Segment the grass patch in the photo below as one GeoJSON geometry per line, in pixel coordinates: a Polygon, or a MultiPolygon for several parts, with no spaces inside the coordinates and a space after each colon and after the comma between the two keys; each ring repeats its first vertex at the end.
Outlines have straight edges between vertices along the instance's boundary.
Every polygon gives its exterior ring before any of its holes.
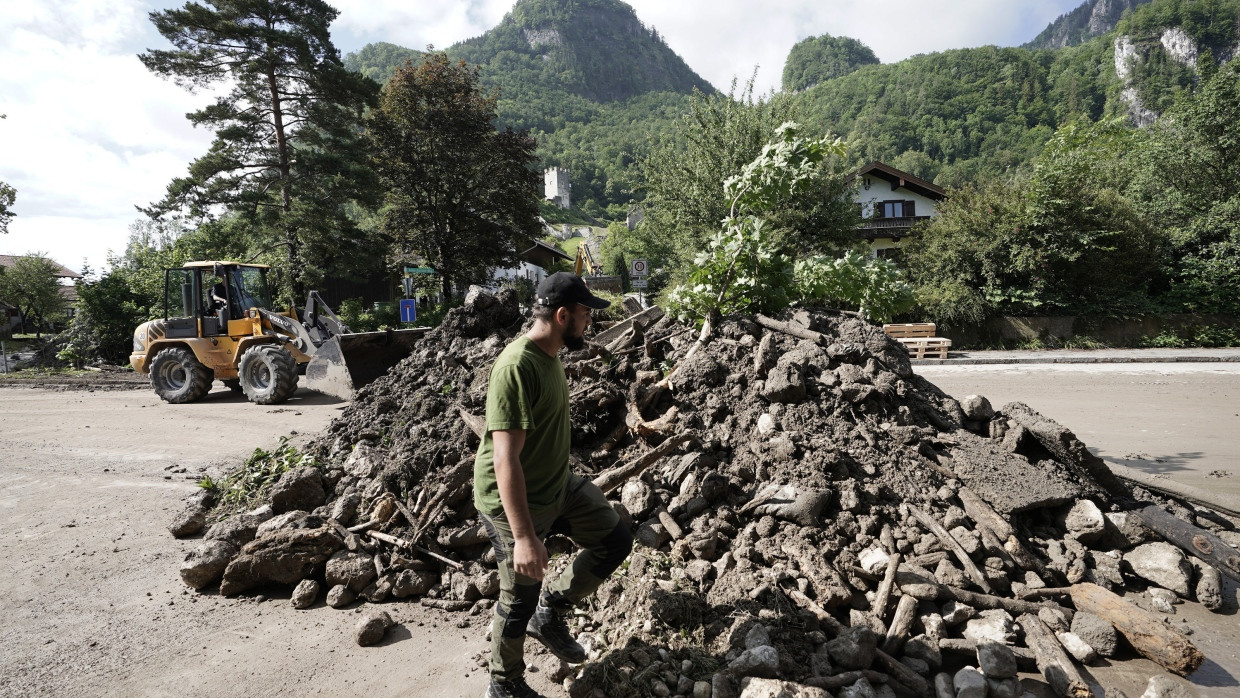
{"type": "Polygon", "coordinates": [[[248,510],[258,506],[269,494],[272,487],[284,473],[305,466],[321,468],[321,464],[313,457],[300,451],[288,442],[288,436],[282,436],[276,448],[270,451],[257,447],[243,464],[219,481],[205,475],[197,485],[211,492],[217,497],[216,518],[221,518],[238,511],[248,510]]]}

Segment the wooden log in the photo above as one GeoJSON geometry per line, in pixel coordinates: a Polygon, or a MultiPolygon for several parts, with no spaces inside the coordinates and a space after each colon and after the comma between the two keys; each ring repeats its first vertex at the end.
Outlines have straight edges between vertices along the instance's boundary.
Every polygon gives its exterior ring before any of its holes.
{"type": "Polygon", "coordinates": [[[462,407],[458,407],[458,412],[462,420],[479,439],[484,438],[486,431],[486,422],[484,418],[472,414],[468,412],[462,407]]]}
{"type": "Polygon", "coordinates": [[[892,622],[888,629],[882,646],[883,650],[893,655],[899,653],[908,637],[909,632],[916,617],[918,602],[914,597],[905,595],[900,597],[892,622]]]}
{"type": "Polygon", "coordinates": [[[1240,516],[1240,497],[1222,493],[1211,492],[1165,479],[1159,479],[1135,469],[1107,462],[1108,469],[1117,477],[1145,488],[1184,499],[1233,516],[1240,516]]]}
{"type": "Polygon", "coordinates": [[[1110,622],[1138,652],[1172,672],[1185,676],[1196,670],[1204,660],[1204,656],[1185,635],[1163,624],[1158,616],[1127,602],[1117,595],[1091,583],[1083,583],[1072,586],[1070,592],[1072,600],[1078,611],[1092,613],[1110,622]]]}
{"type": "Polygon", "coordinates": [[[367,536],[396,546],[408,550],[416,550],[422,553],[458,569],[464,569],[462,564],[422,546],[416,545],[410,541],[388,534],[372,530],[366,532],[367,536]]]}
{"type": "Polygon", "coordinates": [[[664,509],[660,509],[657,514],[657,518],[667,531],[673,540],[680,540],[684,535],[682,529],[672,516],[664,509]]]}
{"type": "Polygon", "coordinates": [[[1051,630],[1034,614],[1025,614],[1019,617],[1019,622],[1025,633],[1026,644],[1035,655],[1038,669],[1057,695],[1069,698],[1091,698],[1091,690],[1072,660],[1067,654],[1051,630]]]}
{"type": "Polygon", "coordinates": [[[781,551],[795,561],[802,572],[810,581],[821,605],[828,609],[851,604],[854,598],[853,589],[842,573],[819,551],[805,544],[790,541],[781,545],[781,551]]]}
{"type": "Polygon", "coordinates": [[[999,514],[986,502],[970,489],[966,487],[961,487],[957,495],[965,511],[977,524],[989,528],[1001,541],[1015,535],[1015,531],[1007,520],[999,514]]]}
{"type": "Polygon", "coordinates": [[[897,552],[889,557],[883,579],[876,592],[872,612],[879,620],[884,620],[887,606],[901,560],[901,554],[897,552]]]}
{"type": "Polygon", "coordinates": [[[377,577],[382,577],[385,571],[385,567],[382,561],[379,553],[375,553],[373,557],[373,562],[376,572],[377,577]]]}
{"type": "Polygon", "coordinates": [[[686,444],[696,442],[696,436],[686,433],[675,437],[671,437],[662,444],[643,455],[622,465],[604,472],[594,478],[593,483],[606,493],[622,485],[631,478],[639,474],[665,456],[686,444]]]}
{"type": "MultiPolygon", "coordinates": [[[[938,597],[939,601],[953,600],[980,609],[1002,609],[1014,615],[1030,613],[1036,615],[1043,605],[1022,600],[977,593],[945,585],[938,585],[938,597]]],[[[1072,613],[1069,609],[1059,608],[1060,611],[1065,613],[1066,617],[1071,618],[1072,613]]]]}
{"type": "Polygon", "coordinates": [[[421,605],[446,611],[462,611],[470,609],[475,603],[462,600],[440,599],[435,599],[423,597],[420,601],[421,605]]]}
{"type": "Polygon", "coordinates": [[[908,505],[908,510],[921,525],[938,538],[945,548],[952,552],[959,561],[970,579],[988,594],[993,592],[984,575],[957,541],[937,521],[915,506],[908,505]]]}
{"type": "Polygon", "coordinates": [[[1149,505],[1135,512],[1139,519],[1151,530],[1188,553],[1215,567],[1235,580],[1240,581],[1240,553],[1213,533],[1183,521],[1154,505],[1149,505]]]}
{"type": "Polygon", "coordinates": [[[812,341],[823,346],[828,344],[827,338],[822,334],[791,323],[779,321],[761,314],[757,314],[754,319],[757,323],[762,326],[791,336],[812,341]]]}
{"type": "MultiPolygon", "coordinates": [[[[875,659],[894,680],[916,695],[928,698],[932,695],[931,688],[928,682],[905,665],[880,649],[875,650],[875,659]]],[[[849,628],[841,623],[822,607],[797,589],[783,589],[789,598],[798,605],[814,614],[816,618],[836,636],[848,631],[849,628]]]]}

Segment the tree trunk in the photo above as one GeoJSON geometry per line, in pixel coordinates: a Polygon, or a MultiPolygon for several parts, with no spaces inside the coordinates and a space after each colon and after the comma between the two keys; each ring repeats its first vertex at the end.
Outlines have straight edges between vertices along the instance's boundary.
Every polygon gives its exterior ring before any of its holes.
{"type": "Polygon", "coordinates": [[[1078,611],[1092,613],[1111,623],[1139,653],[1171,671],[1183,676],[1190,674],[1202,664],[1204,656],[1185,635],[1165,625],[1158,616],[1127,602],[1121,597],[1094,584],[1083,583],[1070,587],[1071,598],[1078,611]]]}
{"type": "MultiPolygon", "coordinates": [[[[291,180],[291,161],[287,136],[283,122],[282,100],[279,85],[276,77],[275,58],[272,50],[269,45],[267,55],[269,62],[267,69],[268,86],[272,107],[272,114],[280,176],[279,180],[281,203],[281,223],[287,248],[288,269],[293,304],[306,295],[303,281],[304,273],[296,231],[289,219],[291,211],[291,194],[289,187],[291,180]]],[[[273,23],[268,19],[268,30],[273,29],[273,23]]]]}

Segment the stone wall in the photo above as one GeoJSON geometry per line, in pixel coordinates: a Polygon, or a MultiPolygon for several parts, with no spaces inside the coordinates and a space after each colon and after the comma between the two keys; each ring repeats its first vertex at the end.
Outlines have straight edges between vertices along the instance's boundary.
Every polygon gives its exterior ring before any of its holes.
{"type": "Polygon", "coordinates": [[[1119,318],[1088,316],[1066,316],[1002,317],[993,319],[981,326],[962,328],[941,328],[939,334],[953,339],[954,347],[963,349],[1001,343],[1012,344],[1038,339],[1064,340],[1080,336],[1088,336],[1105,344],[1118,347],[1139,345],[1143,339],[1157,336],[1165,332],[1176,333],[1196,327],[1240,327],[1240,318],[1223,314],[1167,314],[1119,318]]]}

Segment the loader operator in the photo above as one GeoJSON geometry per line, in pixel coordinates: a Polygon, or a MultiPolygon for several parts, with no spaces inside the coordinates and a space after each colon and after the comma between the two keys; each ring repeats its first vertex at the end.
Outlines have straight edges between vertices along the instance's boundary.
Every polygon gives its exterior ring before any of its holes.
{"type": "Polygon", "coordinates": [[[503,349],[490,374],[486,412],[486,432],[476,458],[474,470],[475,504],[495,550],[500,580],[500,594],[491,629],[490,685],[485,698],[538,697],[525,681],[524,643],[527,633],[540,640],[552,653],[566,662],[579,663],[585,659],[585,650],[572,636],[562,616],[591,593],[624,561],[632,547],[632,535],[595,484],[569,470],[570,428],[569,395],[563,367],[557,356],[560,348],[579,349],[585,346],[584,333],[591,321],[591,309],[606,308],[610,303],[591,294],[579,276],[560,271],[542,280],[536,291],[533,328],[503,349]],[[556,580],[542,587],[549,559],[543,540],[551,533],[564,534],[582,548],[570,565],[556,580]]]}

